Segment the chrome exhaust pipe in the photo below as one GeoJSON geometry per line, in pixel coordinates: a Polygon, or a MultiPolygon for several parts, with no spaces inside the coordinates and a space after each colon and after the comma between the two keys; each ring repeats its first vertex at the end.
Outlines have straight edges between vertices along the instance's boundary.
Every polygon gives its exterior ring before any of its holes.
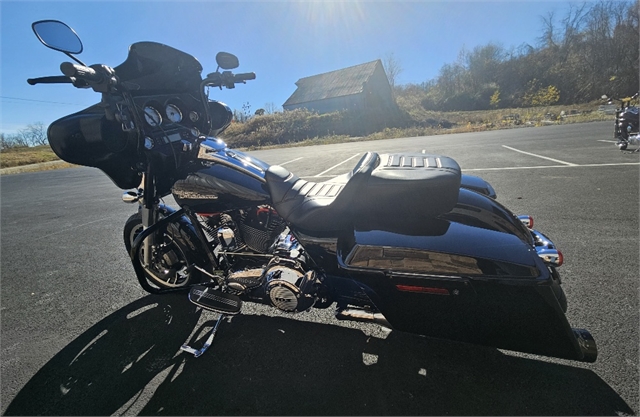
{"type": "Polygon", "coordinates": [[[337,309],[335,315],[336,319],[341,320],[347,320],[351,321],[362,322],[375,323],[386,327],[390,329],[394,329],[381,313],[374,313],[363,309],[351,308],[346,309],[337,309]]]}
{"type": "Polygon", "coordinates": [[[581,362],[587,362],[592,363],[596,361],[598,355],[598,351],[595,340],[588,330],[584,329],[576,328],[572,328],[573,333],[576,338],[579,347],[582,354],[581,362]]]}

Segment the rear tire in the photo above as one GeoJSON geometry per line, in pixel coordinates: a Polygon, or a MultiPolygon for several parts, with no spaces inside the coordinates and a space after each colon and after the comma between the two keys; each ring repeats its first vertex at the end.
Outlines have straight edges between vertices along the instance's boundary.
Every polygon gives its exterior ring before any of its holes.
{"type": "MultiPolygon", "coordinates": [[[[141,246],[135,260],[141,263],[147,280],[158,288],[181,288],[199,282],[201,278],[200,272],[192,267],[193,262],[186,247],[179,242],[183,240],[180,236],[180,224],[171,223],[164,229],[155,234],[156,248],[149,266],[145,268],[142,264],[144,257],[144,248],[141,246]]],[[[135,239],[144,229],[140,213],[135,213],[125,223],[123,234],[125,246],[129,255],[135,239]]]]}

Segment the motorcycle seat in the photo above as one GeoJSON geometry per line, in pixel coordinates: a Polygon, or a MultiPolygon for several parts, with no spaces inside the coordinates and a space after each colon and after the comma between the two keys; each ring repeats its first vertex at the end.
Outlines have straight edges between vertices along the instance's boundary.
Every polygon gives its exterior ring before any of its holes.
{"type": "Polygon", "coordinates": [[[283,218],[304,231],[327,232],[343,230],[356,219],[369,218],[384,222],[389,216],[403,216],[410,219],[433,217],[451,210],[457,202],[461,178],[460,168],[454,160],[444,156],[421,154],[378,154],[374,152],[367,152],[350,172],[327,181],[317,183],[301,179],[284,168],[276,165],[269,167],[265,177],[274,207],[283,218]]]}
{"type": "Polygon", "coordinates": [[[274,207],[284,219],[306,231],[334,231],[343,229],[349,222],[349,210],[354,198],[357,194],[357,188],[362,185],[379,161],[377,153],[368,152],[361,158],[352,171],[324,182],[317,183],[301,179],[281,166],[273,165],[268,168],[265,176],[268,188],[274,207]]]}

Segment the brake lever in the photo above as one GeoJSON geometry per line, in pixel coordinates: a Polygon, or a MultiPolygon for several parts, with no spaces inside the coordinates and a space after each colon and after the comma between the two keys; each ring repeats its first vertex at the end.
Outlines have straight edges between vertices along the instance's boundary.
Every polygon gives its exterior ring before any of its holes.
{"type": "Polygon", "coordinates": [[[41,84],[50,84],[69,83],[73,83],[72,79],[66,76],[47,76],[45,77],[31,78],[27,79],[28,84],[32,85],[41,84]]]}

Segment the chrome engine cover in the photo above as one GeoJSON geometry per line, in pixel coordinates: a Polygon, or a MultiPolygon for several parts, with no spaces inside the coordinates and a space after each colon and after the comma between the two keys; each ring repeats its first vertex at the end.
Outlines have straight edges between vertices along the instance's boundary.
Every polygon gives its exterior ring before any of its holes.
{"type": "Polygon", "coordinates": [[[314,271],[309,271],[305,273],[289,266],[277,263],[267,268],[265,272],[266,287],[265,292],[267,297],[273,306],[285,312],[301,312],[310,309],[318,299],[317,294],[317,285],[319,282],[314,271]]]}
{"type": "Polygon", "coordinates": [[[288,312],[294,312],[298,310],[298,301],[302,295],[298,285],[304,276],[302,272],[284,265],[277,264],[272,266],[265,271],[266,285],[266,294],[273,305],[279,309],[288,312]]]}

